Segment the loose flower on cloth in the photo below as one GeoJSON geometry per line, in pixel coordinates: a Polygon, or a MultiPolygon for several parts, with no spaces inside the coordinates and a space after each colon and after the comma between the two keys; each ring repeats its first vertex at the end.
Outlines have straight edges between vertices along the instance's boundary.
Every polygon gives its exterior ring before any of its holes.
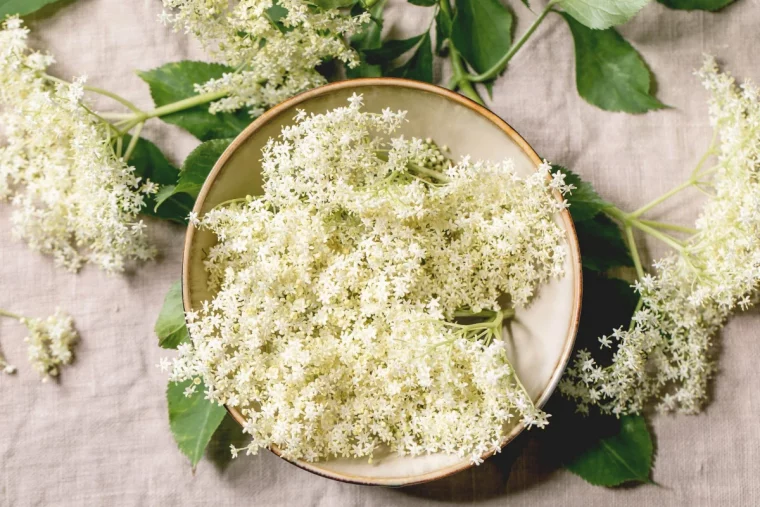
{"type": "Polygon", "coordinates": [[[645,276],[635,284],[641,298],[640,309],[635,313],[630,329],[619,329],[600,339],[602,347],[616,346],[612,364],[607,366],[597,362],[589,350],[581,350],[560,385],[561,392],[578,402],[579,410],[585,411],[594,404],[606,413],[621,414],[640,412],[652,401],[663,411],[698,412],[707,400],[708,382],[716,370],[713,339],[729,316],[737,309],[745,309],[755,302],[760,277],[760,89],[749,81],[739,87],[729,74],[719,72],[714,60],[709,57],[698,74],[711,96],[709,104],[710,120],[720,141],[716,164],[712,168],[696,171],[690,182],[697,187],[709,186],[708,198],[696,223],[696,233],[672,254],[654,263],[654,274],[645,276]]]}
{"type": "MultiPolygon", "coordinates": [[[[23,317],[0,309],[0,317],[8,317],[17,320],[27,328],[29,333],[24,340],[28,345],[28,358],[30,363],[40,376],[43,382],[59,375],[61,367],[71,363],[73,359],[72,349],[80,338],[74,327],[72,317],[58,309],[53,315],[44,319],[23,317]]],[[[9,364],[4,356],[0,352],[0,366],[6,374],[12,374],[16,372],[16,367],[9,364]]]]}
{"type": "Polygon", "coordinates": [[[529,302],[542,282],[562,275],[566,252],[564,232],[552,217],[566,206],[556,194],[570,190],[561,173],[550,178],[548,163],[526,179],[517,175],[511,161],[442,163],[442,151],[433,142],[391,136],[405,120],[405,112],[363,113],[361,96],[353,96],[349,105],[321,114],[298,113],[293,124],[263,149],[264,195],[224,203],[192,221],[219,237],[205,261],[209,282],[216,295],[198,311],[187,314],[191,342],[181,345],[170,376],[175,382],[200,377],[211,400],[239,409],[247,421],[244,429],[251,437],[248,453],[276,444],[286,457],[313,461],[335,456],[370,457],[383,446],[400,455],[446,452],[470,457],[476,464],[484,452],[499,450],[507,423],[544,427],[548,416],[535,407],[510,365],[501,336],[503,319],[529,302]]]}
{"type": "Polygon", "coordinates": [[[135,176],[133,169],[114,153],[110,127],[83,104],[84,77],[69,83],[57,81],[44,73],[53,62],[53,56],[33,51],[27,47],[28,30],[13,16],[2,23],[0,34],[0,123],[4,129],[5,145],[0,147],[0,199],[10,200],[13,207],[12,219],[14,235],[23,240],[34,250],[51,255],[60,266],[75,272],[85,263],[92,263],[109,272],[122,271],[129,259],[147,260],[156,253],[145,236],[143,223],[137,217],[147,195],[156,192],[156,186],[135,176]]]}
{"type": "Polygon", "coordinates": [[[212,104],[210,111],[231,111],[246,107],[253,116],[258,116],[266,109],[305,90],[325,84],[327,79],[316,70],[320,64],[330,59],[337,59],[353,67],[359,63],[358,56],[345,40],[371,20],[368,12],[354,16],[341,9],[320,7],[318,2],[301,0],[164,0],[165,11],[162,16],[163,21],[184,32],[193,34],[215,58],[236,70],[221,78],[197,85],[197,93],[228,91],[228,96],[212,104]]]}

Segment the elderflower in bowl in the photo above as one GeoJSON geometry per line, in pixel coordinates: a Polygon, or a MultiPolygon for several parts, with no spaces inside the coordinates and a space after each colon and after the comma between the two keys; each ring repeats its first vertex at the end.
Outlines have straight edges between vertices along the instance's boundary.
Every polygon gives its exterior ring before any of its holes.
{"type": "Polygon", "coordinates": [[[580,310],[581,275],[577,240],[563,195],[572,190],[508,125],[488,111],[455,94],[430,85],[405,80],[375,79],[336,83],[299,95],[265,113],[234,141],[215,166],[199,195],[187,235],[183,268],[183,296],[191,342],[182,345],[172,367],[172,381],[195,379],[212,401],[225,404],[251,439],[247,446],[232,453],[267,448],[303,468],[326,477],[358,483],[398,486],[433,480],[480,463],[525,429],[546,426],[549,415],[540,410],[558,382],[572,349],[580,310]]]}

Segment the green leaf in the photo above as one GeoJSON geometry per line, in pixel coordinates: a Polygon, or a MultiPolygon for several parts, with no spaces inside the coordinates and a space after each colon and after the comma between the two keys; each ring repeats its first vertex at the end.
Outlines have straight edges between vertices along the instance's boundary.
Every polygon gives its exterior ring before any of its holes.
{"type": "Polygon", "coordinates": [[[378,65],[387,65],[403,55],[415,47],[427,34],[427,32],[407,39],[385,41],[380,48],[372,49],[368,49],[364,51],[365,56],[368,63],[378,65]]]}
{"type": "Polygon", "coordinates": [[[438,0],[408,0],[409,3],[414,5],[428,7],[438,4],[438,0]]]}
{"type": "Polygon", "coordinates": [[[189,154],[184,163],[175,189],[175,193],[186,193],[196,198],[207,177],[211,170],[233,139],[217,139],[202,143],[189,154]]]}
{"type": "Polygon", "coordinates": [[[582,265],[586,269],[599,272],[603,272],[615,267],[629,267],[633,265],[628,247],[617,224],[603,214],[599,214],[592,219],[575,222],[576,232],[580,245],[582,265]]]}
{"type": "Polygon", "coordinates": [[[167,397],[170,427],[175,440],[181,452],[189,458],[194,469],[200,460],[214,432],[221,423],[227,413],[224,407],[211,402],[205,399],[205,388],[202,383],[197,385],[195,393],[188,397],[185,396],[184,391],[193,381],[189,380],[181,383],[169,383],[167,389],[167,397]]]}
{"type": "Polygon", "coordinates": [[[592,351],[599,351],[599,354],[609,353],[611,358],[612,349],[600,349],[598,338],[603,335],[607,335],[614,329],[621,327],[628,328],[639,299],[630,282],[616,278],[609,278],[599,273],[584,268],[583,273],[583,307],[577,335],[576,348],[585,348],[592,351]]]}
{"type": "MultiPolygon", "coordinates": [[[[386,0],[380,0],[371,7],[370,12],[371,19],[363,28],[363,29],[351,38],[351,46],[358,51],[361,57],[361,62],[357,67],[351,68],[346,67],[346,72],[347,78],[351,79],[367,77],[382,77],[382,67],[379,65],[373,65],[368,63],[364,55],[364,51],[370,49],[376,49],[382,47],[382,38],[383,18],[384,8],[386,4],[386,0]]],[[[356,15],[362,13],[361,9],[357,11],[355,7],[351,14],[356,15]]]]}
{"type": "Polygon", "coordinates": [[[34,12],[47,5],[57,2],[58,0],[0,0],[0,21],[9,15],[16,15],[23,16],[34,12]]]}
{"type": "MultiPolygon", "coordinates": [[[[148,179],[160,185],[159,194],[147,197],[144,207],[141,212],[146,215],[172,221],[183,224],[187,223],[187,217],[193,206],[195,200],[189,196],[166,196],[166,187],[176,185],[179,174],[179,170],[171,164],[157,146],[144,138],[140,138],[137,143],[128,162],[129,165],[135,168],[135,174],[143,179],[148,179]]],[[[123,145],[127,147],[132,137],[127,134],[123,140],[123,145]]]]}
{"type": "Polygon", "coordinates": [[[457,12],[454,18],[452,27],[451,38],[455,47],[476,72],[481,73],[486,71],[496,64],[510,48],[512,39],[513,16],[507,7],[498,0],[456,0],[457,12]]]}
{"type": "Polygon", "coordinates": [[[433,58],[431,37],[429,33],[425,33],[422,41],[412,57],[407,63],[389,73],[394,77],[399,77],[432,83],[433,79],[433,58]]]}
{"type": "Polygon", "coordinates": [[[607,111],[623,111],[631,113],[640,113],[665,107],[662,103],[650,94],[651,83],[649,70],[641,57],[635,49],[613,29],[601,30],[593,30],[586,27],[567,14],[562,13],[571,30],[575,44],[576,70],[576,83],[579,94],[589,103],[607,111]]]}
{"type": "Polygon", "coordinates": [[[436,40],[435,50],[438,55],[442,54],[444,42],[451,37],[453,21],[449,12],[442,9],[437,9],[435,20],[436,40]]]}
{"type": "Polygon", "coordinates": [[[561,166],[553,165],[552,172],[559,171],[565,174],[565,182],[575,187],[571,194],[565,196],[570,205],[569,210],[574,221],[581,221],[588,220],[594,217],[605,208],[609,207],[612,205],[600,197],[591,184],[581,180],[580,177],[568,169],[561,166]]]}
{"type": "MultiPolygon", "coordinates": [[[[234,72],[231,68],[220,64],[190,61],[170,63],[150,71],[138,72],[139,76],[149,85],[152,97],[157,107],[176,102],[197,95],[193,85],[205,83],[212,79],[221,78],[224,74],[234,72]]],[[[179,126],[203,141],[213,139],[235,137],[251,122],[251,118],[246,111],[241,110],[235,113],[209,113],[207,104],[205,104],[160,117],[163,121],[179,126]]]]}
{"type": "Polygon", "coordinates": [[[579,22],[588,27],[594,29],[604,29],[625,23],[641,10],[644,6],[648,4],[650,0],[561,0],[556,4],[560,7],[567,13],[579,22]]]}
{"type": "Polygon", "coordinates": [[[736,1],[737,0],[656,0],[660,3],[672,9],[685,10],[697,10],[716,11],[736,1]]]}
{"type": "Polygon", "coordinates": [[[182,298],[182,292],[181,281],[176,281],[170,288],[165,297],[163,305],[154,327],[154,330],[159,340],[159,346],[168,349],[176,349],[179,344],[188,342],[190,338],[186,325],[185,316],[182,298]]]}
{"type": "Polygon", "coordinates": [[[648,482],[653,458],[653,447],[651,437],[643,416],[621,416],[618,431],[601,438],[584,452],[564,464],[567,468],[593,485],[608,486],[616,486],[630,481],[648,482]]]}

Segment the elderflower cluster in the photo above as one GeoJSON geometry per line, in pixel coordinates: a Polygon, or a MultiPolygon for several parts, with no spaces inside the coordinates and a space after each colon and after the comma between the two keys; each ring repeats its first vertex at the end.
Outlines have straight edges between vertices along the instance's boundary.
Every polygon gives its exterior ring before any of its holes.
{"type": "Polygon", "coordinates": [[[72,350],[78,339],[78,335],[73,325],[73,319],[67,314],[57,309],[53,315],[45,319],[22,319],[21,322],[29,329],[29,335],[24,339],[28,346],[28,352],[29,360],[34,369],[39,373],[43,381],[47,381],[51,377],[58,376],[61,366],[70,364],[73,358],[72,350]]]}
{"type": "Polygon", "coordinates": [[[418,139],[391,136],[405,119],[404,112],[363,113],[361,96],[353,96],[348,106],[311,116],[299,111],[294,123],[263,148],[264,195],[222,204],[200,218],[191,217],[195,224],[216,234],[219,242],[209,250],[205,264],[215,297],[187,316],[191,342],[181,345],[172,366],[172,381],[201,377],[211,400],[239,409],[247,421],[244,429],[251,437],[248,453],[276,444],[286,457],[312,461],[337,456],[370,458],[381,446],[404,456],[440,452],[467,456],[478,464],[483,453],[499,449],[507,423],[543,427],[548,416],[534,406],[511,366],[501,336],[503,312],[528,304],[541,282],[562,274],[566,254],[564,234],[552,217],[566,206],[555,195],[569,190],[561,173],[551,178],[548,163],[526,179],[518,176],[511,163],[472,162],[468,157],[438,173],[428,161],[440,162],[441,150],[418,139]]]}
{"type": "Polygon", "coordinates": [[[337,59],[353,67],[359,63],[358,56],[346,42],[346,38],[357,31],[370,20],[368,12],[355,16],[335,8],[324,8],[312,1],[300,0],[164,0],[165,11],[162,16],[163,21],[184,32],[193,34],[214,57],[234,69],[222,77],[196,86],[198,93],[225,91],[230,94],[211,105],[210,112],[231,111],[246,107],[252,116],[258,116],[266,109],[298,93],[326,83],[325,78],[316,70],[320,64],[329,59],[337,59]]]}
{"type": "Polygon", "coordinates": [[[144,197],[158,190],[155,185],[136,176],[134,170],[114,154],[109,128],[82,104],[84,77],[72,83],[56,82],[44,73],[53,60],[52,56],[30,50],[27,45],[28,31],[16,16],[3,21],[0,33],[0,119],[7,144],[0,147],[0,200],[9,199],[13,207],[12,219],[14,235],[23,240],[33,249],[53,256],[57,264],[73,271],[88,261],[110,272],[123,271],[126,259],[147,260],[155,255],[143,232],[144,224],[136,219],[144,203],[144,197]]]}
{"type": "Polygon", "coordinates": [[[642,300],[642,306],[635,314],[629,330],[618,329],[610,336],[599,339],[603,347],[618,346],[610,366],[598,363],[587,350],[581,351],[560,386],[563,393],[579,402],[579,408],[584,411],[591,405],[598,405],[603,412],[618,414],[641,411],[650,401],[657,401],[659,410],[697,413],[706,401],[708,382],[716,369],[713,354],[713,338],[733,311],[747,308],[753,303],[760,280],[760,89],[748,82],[738,87],[729,74],[719,72],[713,58],[708,58],[699,74],[705,87],[711,94],[709,106],[711,123],[721,141],[716,167],[707,171],[713,173],[711,194],[696,223],[697,233],[683,249],[655,263],[656,274],[646,276],[635,284],[642,300]]]}

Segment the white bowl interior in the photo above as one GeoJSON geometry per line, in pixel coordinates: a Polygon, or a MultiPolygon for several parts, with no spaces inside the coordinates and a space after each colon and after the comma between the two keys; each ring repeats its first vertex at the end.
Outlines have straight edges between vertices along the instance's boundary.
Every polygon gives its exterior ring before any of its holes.
{"type": "MultiPolygon", "coordinates": [[[[263,118],[242,135],[221,158],[215,171],[207,181],[195,207],[201,215],[223,201],[261,192],[260,160],[262,148],[270,137],[276,137],[283,126],[290,124],[298,109],[318,113],[343,105],[354,92],[363,94],[366,110],[378,112],[385,107],[408,111],[408,121],[400,132],[406,136],[431,137],[440,145],[448,145],[455,159],[465,155],[495,161],[511,158],[520,174],[527,175],[535,170],[537,157],[515,134],[515,140],[495,121],[458,101],[431,90],[363,81],[352,86],[334,87],[285,106],[268,118],[263,118]]],[[[575,234],[568,213],[556,217],[556,221],[567,231],[568,254],[564,277],[542,286],[529,308],[519,311],[505,333],[509,357],[525,387],[536,403],[543,404],[552,392],[564,367],[574,339],[580,302],[580,265],[575,234]]],[[[355,482],[394,485],[410,484],[439,477],[467,467],[470,462],[456,456],[441,454],[412,457],[390,455],[375,457],[371,464],[365,459],[337,459],[316,463],[297,462],[299,466],[330,477],[355,482]]],[[[210,297],[203,265],[204,253],[217,241],[212,233],[190,229],[184,268],[185,304],[194,309],[210,297]]],[[[521,431],[522,427],[514,425],[505,429],[505,442],[521,431]]]]}

